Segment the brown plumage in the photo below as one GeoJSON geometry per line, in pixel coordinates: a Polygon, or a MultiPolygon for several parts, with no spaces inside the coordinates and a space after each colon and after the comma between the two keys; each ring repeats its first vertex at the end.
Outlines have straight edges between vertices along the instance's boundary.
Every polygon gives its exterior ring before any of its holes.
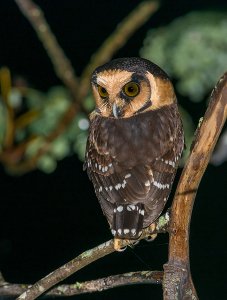
{"type": "Polygon", "coordinates": [[[86,153],[85,167],[94,185],[95,191],[103,211],[106,216],[114,236],[118,238],[137,239],[141,233],[142,228],[146,227],[156,220],[161,213],[168,198],[184,144],[182,124],[178,111],[175,94],[171,83],[166,74],[156,65],[144,59],[138,58],[122,58],[110,62],[96,69],[92,76],[92,87],[96,102],[96,109],[91,115],[91,121],[86,153]]]}

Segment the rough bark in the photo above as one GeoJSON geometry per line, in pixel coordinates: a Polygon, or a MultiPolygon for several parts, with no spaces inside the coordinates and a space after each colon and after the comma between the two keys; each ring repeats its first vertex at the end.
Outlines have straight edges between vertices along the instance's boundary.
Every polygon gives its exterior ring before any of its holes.
{"type": "Polygon", "coordinates": [[[198,299],[192,280],[190,270],[189,243],[189,238],[191,215],[196,194],[202,177],[209,162],[212,153],[227,117],[227,73],[219,80],[211,95],[209,105],[204,117],[195,134],[195,138],[191,148],[191,152],[184,168],[180,179],[178,185],[171,210],[171,217],[169,231],[169,257],[168,262],[164,267],[164,273],[163,290],[164,300],[183,299],[198,299]]]}

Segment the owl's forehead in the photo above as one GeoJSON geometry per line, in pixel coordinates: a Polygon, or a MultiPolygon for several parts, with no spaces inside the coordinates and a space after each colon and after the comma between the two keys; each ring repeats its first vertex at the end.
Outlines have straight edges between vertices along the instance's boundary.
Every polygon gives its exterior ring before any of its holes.
{"type": "Polygon", "coordinates": [[[131,81],[134,74],[134,72],[132,72],[124,70],[106,70],[102,72],[100,72],[98,73],[96,79],[97,84],[103,86],[120,85],[125,84],[130,81],[131,81]]]}

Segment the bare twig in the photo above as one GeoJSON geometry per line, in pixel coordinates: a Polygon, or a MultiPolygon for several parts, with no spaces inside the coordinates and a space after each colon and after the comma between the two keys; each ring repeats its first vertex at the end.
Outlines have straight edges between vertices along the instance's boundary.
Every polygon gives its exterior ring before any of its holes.
{"type": "Polygon", "coordinates": [[[89,88],[90,82],[90,76],[94,69],[98,66],[110,60],[114,54],[122,47],[124,46],[127,41],[134,33],[139,28],[149,19],[151,15],[155,13],[159,7],[158,1],[143,1],[118,25],[116,29],[104,42],[99,49],[91,58],[90,63],[86,67],[83,72],[81,77],[80,95],[82,99],[87,93],[89,88]]]}
{"type": "Polygon", "coordinates": [[[74,98],[77,102],[78,92],[78,79],[75,74],[72,66],[70,62],[66,56],[64,52],[58,43],[47,22],[44,17],[42,10],[31,0],[14,0],[17,4],[22,12],[30,22],[37,34],[39,38],[46,50],[51,60],[54,67],[56,73],[58,77],[62,80],[66,87],[68,87],[74,98]]]}
{"type": "MultiPolygon", "coordinates": [[[[163,275],[163,271],[138,271],[122,274],[120,274],[94,280],[82,282],[76,282],[73,284],[66,284],[57,286],[45,294],[47,296],[70,296],[101,291],[127,285],[146,284],[161,284],[163,275]]],[[[31,285],[20,284],[0,283],[0,296],[17,296],[25,292],[31,285]]]]}
{"type": "MultiPolygon", "coordinates": [[[[114,252],[114,243],[112,239],[92,249],[88,250],[84,252],[80,255],[43,278],[29,288],[21,295],[16,299],[20,300],[31,300],[36,298],[48,290],[55,285],[68,277],[89,264],[105,256],[114,252]]],[[[169,221],[169,217],[168,213],[164,215],[166,216],[162,216],[155,222],[155,226],[151,226],[149,231],[149,228],[145,229],[140,239],[153,234],[161,232],[165,232],[169,221]]],[[[134,243],[134,241],[122,240],[122,247],[129,245],[134,243]]],[[[133,282],[133,276],[132,279],[133,282]]]]}
{"type": "Polygon", "coordinates": [[[227,74],[226,72],[220,80],[212,93],[209,105],[203,120],[195,135],[195,140],[192,146],[191,154],[188,159],[179,181],[171,211],[170,231],[169,252],[169,258],[168,262],[164,267],[165,272],[163,285],[164,291],[164,300],[177,299],[198,299],[191,277],[190,271],[189,252],[189,228],[194,201],[198,187],[209,161],[213,150],[227,117],[227,74]]]}

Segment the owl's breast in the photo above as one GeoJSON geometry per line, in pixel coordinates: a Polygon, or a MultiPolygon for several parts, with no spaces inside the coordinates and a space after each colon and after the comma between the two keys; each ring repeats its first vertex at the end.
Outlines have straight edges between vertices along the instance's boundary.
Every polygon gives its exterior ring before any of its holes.
{"type": "Polygon", "coordinates": [[[154,111],[150,111],[133,116],[129,118],[121,118],[117,119],[111,118],[107,118],[97,115],[92,121],[91,130],[92,130],[91,134],[93,137],[93,144],[96,144],[97,152],[101,155],[108,155],[110,156],[119,163],[125,165],[129,168],[143,162],[149,163],[162,156],[165,152],[169,150],[176,130],[178,130],[172,120],[174,111],[174,107],[169,106],[154,111]]]}

